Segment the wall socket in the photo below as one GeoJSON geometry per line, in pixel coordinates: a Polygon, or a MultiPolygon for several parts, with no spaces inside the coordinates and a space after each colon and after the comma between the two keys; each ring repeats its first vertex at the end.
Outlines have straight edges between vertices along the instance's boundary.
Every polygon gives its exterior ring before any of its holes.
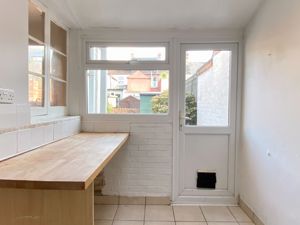
{"type": "Polygon", "coordinates": [[[4,89],[0,88],[0,104],[13,104],[15,101],[15,94],[14,90],[6,89],[4,89]]]}

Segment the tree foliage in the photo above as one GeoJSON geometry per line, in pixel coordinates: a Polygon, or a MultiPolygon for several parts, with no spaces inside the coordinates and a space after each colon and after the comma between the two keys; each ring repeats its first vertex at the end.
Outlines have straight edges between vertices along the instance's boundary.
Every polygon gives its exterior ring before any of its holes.
{"type": "Polygon", "coordinates": [[[151,101],[152,103],[152,111],[155,113],[167,113],[168,111],[168,91],[164,91],[159,95],[153,97],[151,101]]]}
{"type": "MultiPolygon", "coordinates": [[[[186,124],[189,125],[197,125],[197,105],[196,98],[195,96],[191,94],[187,94],[186,97],[185,103],[186,108],[186,112],[185,113],[186,117],[190,118],[190,120],[186,120],[186,124]]],[[[168,101],[169,97],[168,95],[168,91],[164,91],[159,95],[152,98],[152,111],[155,113],[167,113],[168,111],[168,101]]]]}
{"type": "Polygon", "coordinates": [[[169,75],[168,71],[163,71],[161,72],[160,73],[160,78],[163,79],[168,79],[169,75]]]}
{"type": "Polygon", "coordinates": [[[186,111],[185,113],[186,117],[191,118],[185,122],[187,123],[185,124],[190,125],[197,125],[197,104],[195,96],[191,94],[187,94],[186,97],[186,111]]]}

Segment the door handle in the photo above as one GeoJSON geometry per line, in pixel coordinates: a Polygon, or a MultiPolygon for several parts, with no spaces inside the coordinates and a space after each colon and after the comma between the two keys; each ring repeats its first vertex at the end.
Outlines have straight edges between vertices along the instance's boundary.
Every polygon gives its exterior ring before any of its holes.
{"type": "Polygon", "coordinates": [[[183,116],[185,117],[180,117],[180,119],[185,120],[193,120],[189,117],[183,116]]]}
{"type": "Polygon", "coordinates": [[[179,114],[179,120],[191,120],[191,118],[184,115],[186,114],[180,111],[179,114]]]}
{"type": "Polygon", "coordinates": [[[185,116],[185,113],[179,112],[179,130],[181,131],[185,122],[182,122],[188,120],[189,121],[193,120],[189,117],[185,116]]]}

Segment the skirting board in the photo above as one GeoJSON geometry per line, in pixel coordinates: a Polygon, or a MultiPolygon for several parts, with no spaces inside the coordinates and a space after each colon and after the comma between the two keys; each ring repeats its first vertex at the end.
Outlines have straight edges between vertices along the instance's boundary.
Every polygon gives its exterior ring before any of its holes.
{"type": "Polygon", "coordinates": [[[110,205],[128,205],[126,204],[133,205],[170,205],[171,202],[169,197],[155,197],[135,196],[103,196],[95,195],[94,200],[95,204],[110,205]]]}
{"type": "Polygon", "coordinates": [[[236,206],[237,202],[235,198],[233,197],[220,197],[214,196],[216,197],[208,196],[210,197],[201,196],[203,197],[195,196],[180,196],[177,200],[172,202],[169,197],[145,197],[129,196],[131,197],[125,196],[99,196],[95,195],[95,199],[94,197],[95,204],[100,204],[109,205],[114,204],[119,205],[117,204],[123,205],[121,204],[142,205],[178,205],[209,205],[232,206],[236,206]]]}
{"type": "Polygon", "coordinates": [[[239,197],[239,205],[243,210],[256,225],[265,225],[261,220],[245,202],[239,197]]]}
{"type": "Polygon", "coordinates": [[[175,199],[172,204],[175,205],[211,205],[230,206],[236,206],[237,204],[237,200],[235,197],[231,196],[180,196],[175,199]]]}

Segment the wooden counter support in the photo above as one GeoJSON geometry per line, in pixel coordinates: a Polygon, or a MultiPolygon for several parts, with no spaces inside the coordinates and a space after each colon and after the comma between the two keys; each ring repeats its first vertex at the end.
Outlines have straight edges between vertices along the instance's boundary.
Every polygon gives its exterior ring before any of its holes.
{"type": "Polygon", "coordinates": [[[94,219],[93,215],[94,205],[93,197],[94,199],[93,184],[88,189],[83,191],[55,190],[16,189],[0,189],[0,224],[11,225],[93,225],[94,219]]]}
{"type": "Polygon", "coordinates": [[[126,142],[128,138],[128,134],[91,134],[83,133],[40,148],[15,158],[0,162],[0,224],[7,225],[94,225],[94,192],[93,181],[99,173],[116,153],[126,142]]]}

